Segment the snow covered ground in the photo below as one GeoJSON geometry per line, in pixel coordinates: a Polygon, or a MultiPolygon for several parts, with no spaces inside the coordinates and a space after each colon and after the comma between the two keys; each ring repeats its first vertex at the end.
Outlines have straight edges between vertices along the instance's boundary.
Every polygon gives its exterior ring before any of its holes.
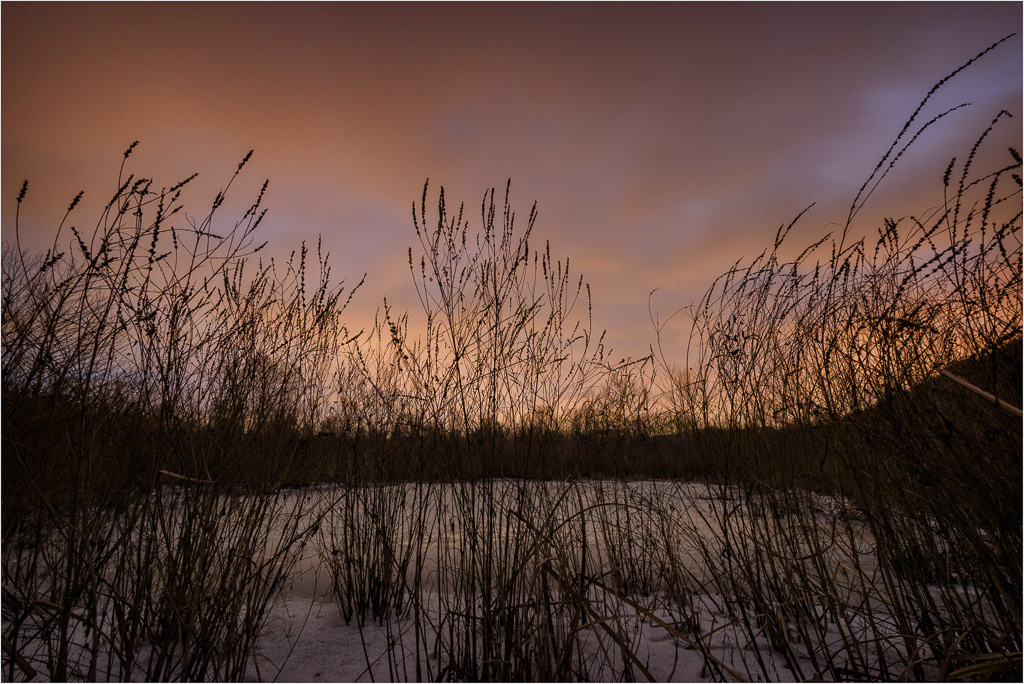
{"type": "MultiPolygon", "coordinates": [[[[812,548],[789,527],[807,519],[776,515],[753,530],[749,499],[741,509],[728,490],[703,485],[645,481],[526,482],[511,480],[471,484],[436,484],[294,490],[283,495],[282,518],[313,530],[277,599],[269,605],[259,642],[240,671],[247,681],[414,681],[479,678],[484,674],[549,679],[684,681],[829,678],[870,669],[857,642],[875,642],[869,649],[906,659],[900,629],[883,611],[885,597],[872,589],[875,573],[868,534],[832,535],[829,546],[812,548]],[[773,576],[746,577],[743,567],[762,573],[824,572],[823,591],[847,591],[849,611],[811,591],[786,597],[790,585],[773,576]],[[763,589],[757,581],[784,597],[758,614],[750,597],[763,589]],[[724,537],[745,540],[726,552],[724,537]],[[736,550],[752,559],[745,567],[736,550]]],[[[809,507],[826,528],[839,508],[835,500],[816,496],[809,507]]],[[[116,649],[99,649],[108,659],[97,664],[98,677],[125,678],[113,662],[116,649]]],[[[47,659],[37,644],[21,642],[19,653],[39,666],[47,659]]],[[[77,627],[72,650],[97,643],[97,632],[77,627]]],[[[81,664],[90,658],[71,655],[73,678],[89,676],[81,664]]],[[[279,530],[271,532],[266,545],[275,546],[279,530]]],[[[144,677],[145,665],[126,678],[144,677]]]]}
{"type": "MultiPolygon", "coordinates": [[[[602,567],[594,573],[604,578],[604,586],[592,585],[586,597],[594,612],[590,620],[567,628],[576,641],[571,645],[589,679],[679,681],[768,678],[783,681],[822,675],[825,664],[810,657],[791,662],[772,646],[765,630],[756,626],[725,613],[721,596],[692,594],[685,610],[679,605],[679,592],[664,591],[664,572],[651,545],[661,545],[651,534],[673,535],[667,524],[676,525],[675,539],[689,548],[675,550],[685,561],[685,575],[693,581],[705,579],[708,550],[700,553],[691,542],[698,537],[711,549],[717,541],[707,527],[714,524],[720,492],[702,485],[661,482],[590,482],[573,487],[567,497],[565,483],[528,483],[525,493],[544,503],[535,508],[533,526],[551,530],[575,526],[588,536],[588,550],[602,567]],[[651,575],[644,592],[632,596],[611,586],[617,559],[621,575],[623,560],[633,560],[630,572],[651,575]]],[[[448,527],[453,518],[474,521],[477,515],[448,516],[458,505],[461,493],[452,488],[436,489],[417,499],[410,485],[406,487],[402,511],[390,521],[406,530],[414,504],[429,501],[427,520],[415,531],[426,538],[418,543],[425,548],[418,620],[411,608],[402,615],[347,624],[331,594],[329,568],[310,550],[296,568],[295,580],[272,611],[247,678],[284,681],[415,681],[462,674],[446,671],[444,631],[444,610],[452,611],[452,601],[443,591],[444,568],[466,549],[468,530],[448,527]]],[[[523,506],[524,482],[498,482],[493,497],[504,511],[523,506]]],[[[516,528],[517,516],[497,514],[507,536],[527,533],[530,527],[516,528]]],[[[842,631],[825,630],[841,649],[842,631]]],[[[834,503],[822,496],[820,503],[823,516],[834,503]]],[[[558,540],[565,546],[579,543],[578,536],[558,540]]],[[[735,532],[742,532],[747,523],[737,516],[735,532]]],[[[846,624],[847,632],[865,625],[846,624]]]]}
{"type": "MultiPolygon", "coordinates": [[[[422,650],[420,671],[416,672],[415,641],[411,625],[400,622],[384,626],[369,621],[365,626],[346,625],[334,604],[290,597],[277,605],[260,642],[256,661],[247,676],[247,681],[270,680],[290,682],[420,681],[435,678],[443,667],[435,653],[431,652],[429,640],[422,650]],[[395,651],[404,652],[398,659],[388,656],[395,651]]],[[[624,621],[634,623],[628,628],[637,630],[632,646],[636,654],[656,681],[704,681],[710,678],[704,668],[704,659],[697,652],[682,645],[665,630],[640,619],[625,617],[624,621]]],[[[583,634],[584,640],[588,637],[595,661],[601,657],[594,634],[583,634]]],[[[646,678],[634,666],[635,678],[642,681],[646,678]]],[[[621,667],[621,659],[617,657],[613,661],[621,667]]],[[[609,667],[606,675],[614,676],[609,667]]]]}

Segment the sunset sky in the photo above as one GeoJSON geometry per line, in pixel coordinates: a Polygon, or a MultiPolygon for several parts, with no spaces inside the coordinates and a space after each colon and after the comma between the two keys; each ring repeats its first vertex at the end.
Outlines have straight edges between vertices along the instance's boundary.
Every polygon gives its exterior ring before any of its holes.
{"type": "MultiPolygon", "coordinates": [[[[712,279],[741,257],[757,256],[778,230],[811,203],[818,203],[801,221],[797,241],[816,237],[845,218],[850,202],[917,104],[936,81],[997,40],[1022,28],[1022,3],[825,3],[537,4],[65,4],[4,2],[2,11],[2,239],[12,239],[15,200],[24,178],[30,181],[21,224],[23,247],[46,249],[69,202],[80,189],[86,193],[75,224],[91,227],[115,187],[123,150],[134,140],[141,141],[128,168],[167,187],[196,171],[201,174],[184,198],[189,215],[203,215],[249,148],[256,152],[231,194],[233,219],[269,177],[268,215],[262,230],[271,254],[283,255],[322,234],[337,276],[368,279],[352,308],[351,328],[364,325],[385,295],[400,308],[416,306],[406,251],[416,242],[410,208],[429,177],[433,202],[442,184],[450,203],[464,200],[475,228],[483,191],[512,179],[511,203],[524,222],[535,200],[540,214],[534,233],[593,285],[595,327],[606,328],[617,357],[645,355],[654,337],[647,304],[662,317],[700,298],[712,279]]],[[[871,232],[883,216],[921,215],[942,201],[941,177],[951,156],[962,157],[1000,109],[1022,114],[1022,42],[1018,35],[947,84],[924,117],[961,102],[972,102],[926,134],[860,216],[857,228],[871,232]]],[[[998,130],[992,148],[1021,147],[1021,120],[1016,118],[998,130]]]]}

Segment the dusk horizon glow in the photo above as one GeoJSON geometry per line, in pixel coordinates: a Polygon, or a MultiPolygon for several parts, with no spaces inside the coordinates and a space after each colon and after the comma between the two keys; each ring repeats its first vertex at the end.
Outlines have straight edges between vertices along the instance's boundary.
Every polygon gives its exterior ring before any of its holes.
{"type": "MultiPolygon", "coordinates": [[[[464,5],[291,3],[111,4],[3,4],[3,242],[12,243],[17,192],[28,178],[28,192],[20,211],[20,240],[27,251],[45,251],[75,194],[86,192],[70,222],[89,233],[114,190],[124,149],[140,140],[125,169],[166,188],[198,171],[182,200],[190,216],[203,216],[249,149],[256,152],[236,182],[219,219],[225,226],[239,218],[267,178],[270,182],[259,240],[277,260],[322,236],[336,279],[366,283],[349,308],[349,329],[367,328],[385,295],[396,309],[417,309],[406,249],[418,246],[410,212],[429,177],[428,216],[443,185],[450,208],[464,202],[471,231],[480,228],[479,201],[493,187],[499,208],[507,178],[511,180],[511,204],[523,229],[535,201],[539,214],[533,237],[592,285],[594,329],[605,330],[615,358],[645,356],[654,338],[651,314],[662,320],[699,299],[717,274],[771,246],[776,230],[813,204],[794,230],[794,247],[803,247],[844,221],[854,196],[930,87],[979,52],[1022,27],[1021,3],[752,3],[464,5]]],[[[1022,114],[1021,38],[1018,34],[948,82],[920,116],[922,122],[962,102],[972,103],[932,126],[891,173],[853,225],[862,234],[873,233],[886,217],[920,216],[942,203],[942,174],[952,156],[962,159],[999,111],[1022,114]]],[[[995,159],[1022,145],[1019,118],[999,125],[983,149],[995,159]]],[[[686,326],[671,331],[681,343],[686,326]]]]}

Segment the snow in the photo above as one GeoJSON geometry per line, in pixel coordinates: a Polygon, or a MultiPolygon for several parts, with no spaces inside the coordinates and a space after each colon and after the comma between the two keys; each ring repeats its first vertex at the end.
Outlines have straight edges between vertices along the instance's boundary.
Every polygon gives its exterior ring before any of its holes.
{"type": "MultiPolygon", "coordinates": [[[[721,594],[737,588],[717,585],[713,567],[722,530],[710,531],[716,520],[713,503],[724,511],[729,493],[703,485],[660,482],[531,483],[513,480],[488,482],[488,496],[480,497],[475,485],[396,485],[356,489],[322,488],[285,492],[281,515],[294,511],[319,521],[319,539],[305,546],[279,597],[270,606],[255,652],[243,669],[246,681],[421,681],[472,677],[474,673],[459,669],[456,653],[467,643],[483,644],[480,633],[466,635],[486,611],[483,591],[495,591],[531,571],[532,583],[491,604],[505,610],[516,601],[513,613],[533,632],[512,632],[512,648],[546,648],[549,640],[535,631],[549,626],[555,663],[570,650],[573,678],[600,681],[618,680],[693,681],[752,679],[788,680],[833,677],[836,662],[826,662],[807,634],[828,644],[827,654],[843,654],[845,643],[892,634],[878,649],[902,649],[897,626],[885,624],[884,610],[867,623],[860,607],[870,603],[855,594],[873,571],[868,537],[853,542],[866,545],[852,555],[868,565],[851,570],[847,551],[832,549],[837,586],[848,583],[852,609],[836,618],[810,594],[776,606],[778,616],[798,603],[799,610],[786,612],[784,633],[771,638],[790,641],[792,650],[772,645],[763,615],[752,615],[721,594]],[[407,568],[402,609],[347,622],[332,590],[332,551],[343,542],[341,526],[359,543],[356,550],[371,554],[383,544],[388,560],[416,558],[407,568]],[[673,537],[682,545],[675,577],[689,580],[686,588],[666,586],[654,547],[673,537]],[[468,560],[472,546],[495,542],[501,553],[524,548],[518,537],[529,540],[523,555],[468,560]],[[590,577],[580,595],[566,577],[582,561],[590,577]],[[466,577],[486,565],[491,581],[467,585],[466,577]],[[587,558],[580,558],[581,535],[587,536],[587,558]],[[801,630],[794,620],[813,623],[801,630]]],[[[825,517],[840,507],[838,502],[820,496],[814,508],[825,517]]],[[[750,519],[725,517],[734,534],[745,534],[750,519]]],[[[42,655],[27,649],[21,653],[36,663],[42,655]]],[[[84,645],[91,637],[82,633],[71,640],[84,645]]],[[[99,668],[120,679],[115,665],[99,668]]]]}
{"type": "MultiPolygon", "coordinates": [[[[290,682],[341,681],[411,681],[436,679],[446,666],[435,649],[436,634],[421,634],[418,647],[415,622],[410,613],[376,622],[369,618],[362,624],[346,624],[330,593],[330,580],[318,559],[308,553],[297,569],[297,578],[274,607],[260,641],[254,664],[247,673],[248,681],[269,680],[290,682]]],[[[652,595],[637,599],[643,611],[597,589],[587,599],[606,602],[600,616],[612,618],[615,634],[628,636],[627,646],[639,662],[630,663],[599,621],[577,629],[591,680],[646,679],[649,674],[656,681],[709,681],[714,678],[701,648],[721,663],[720,678],[746,679],[764,672],[759,657],[774,680],[787,681],[797,677],[780,653],[772,650],[767,637],[723,613],[723,601],[715,595],[700,596],[689,608],[699,622],[697,634],[706,635],[702,646],[693,647],[685,635],[671,628],[684,614],[663,597],[652,595]]],[[[565,510],[558,509],[552,527],[571,519],[577,510],[596,506],[611,490],[611,500],[628,506],[651,502],[652,497],[671,509],[688,528],[699,531],[716,495],[701,484],[590,482],[581,497],[571,501],[565,510]]],[[[443,622],[443,609],[452,607],[452,599],[438,593],[436,566],[446,544],[456,547],[464,543],[463,531],[453,530],[432,540],[431,554],[424,564],[429,580],[419,602],[425,627],[443,622]]],[[[630,542],[609,537],[606,531],[590,540],[602,554],[609,544],[630,542]]],[[[453,504],[453,492],[445,489],[435,499],[433,514],[453,504]]],[[[805,676],[820,670],[809,658],[797,663],[805,676]]],[[[497,498],[510,499],[519,485],[508,481],[497,498]]],[[[692,553],[689,570],[700,573],[698,554],[692,553]]],[[[533,483],[542,490],[564,487],[564,483],[533,483]]],[[[636,530],[618,530],[626,537],[636,530]]],[[[835,504],[823,499],[823,509],[835,504]]]]}
{"type": "MultiPolygon", "coordinates": [[[[430,652],[429,641],[419,654],[421,669],[417,677],[415,640],[410,623],[380,625],[369,620],[362,628],[355,624],[346,625],[337,608],[329,602],[288,598],[277,604],[260,641],[255,666],[248,672],[247,681],[317,682],[421,681],[434,678],[441,668],[436,654],[430,652]],[[389,652],[405,652],[397,658],[389,657],[389,652]]],[[[710,678],[701,674],[704,669],[704,660],[696,651],[679,644],[666,630],[654,627],[648,622],[633,618],[637,632],[633,645],[636,654],[657,681],[702,681],[710,678]]],[[[594,657],[599,657],[596,639],[590,639],[594,657]]]]}

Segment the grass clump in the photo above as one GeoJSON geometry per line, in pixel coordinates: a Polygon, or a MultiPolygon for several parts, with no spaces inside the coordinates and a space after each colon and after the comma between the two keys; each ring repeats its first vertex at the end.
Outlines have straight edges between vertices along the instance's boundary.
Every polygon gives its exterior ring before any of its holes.
{"type": "MultiPolygon", "coordinates": [[[[943,678],[979,675],[1019,679],[1021,639],[1021,204],[1020,155],[1011,148],[1002,165],[980,170],[975,164],[991,131],[1010,115],[1000,112],[961,161],[951,161],[942,179],[943,204],[927,216],[887,220],[874,238],[855,238],[851,221],[905,149],[944,113],[915,128],[919,108],[858,194],[843,229],[807,247],[792,261],[781,257],[791,225],[781,228],[770,250],[722,275],[693,312],[693,329],[686,371],[669,390],[696,447],[715,463],[720,492],[709,518],[717,543],[705,551],[720,609],[743,625],[751,642],[763,634],[798,677],[943,678]],[[825,506],[808,489],[832,494],[825,506]]],[[[769,666],[759,659],[752,676],[769,677],[769,666]]]]}
{"type": "Polygon", "coordinates": [[[272,261],[250,272],[265,185],[241,218],[221,236],[218,219],[225,193],[250,157],[246,155],[204,219],[198,222],[182,212],[181,196],[191,177],[166,189],[124,171],[134,144],[125,152],[119,185],[89,235],[72,222],[81,194],[72,202],[48,252],[38,258],[21,252],[17,241],[4,247],[3,278],[2,480],[4,677],[44,674],[50,678],[235,679],[244,673],[270,606],[283,585],[312,526],[301,506],[288,505],[277,490],[295,468],[296,437],[311,429],[322,414],[325,394],[319,378],[333,363],[346,334],[339,317],[347,301],[343,290],[331,285],[324,255],[319,283],[307,290],[306,247],[281,269],[272,261]]]}

